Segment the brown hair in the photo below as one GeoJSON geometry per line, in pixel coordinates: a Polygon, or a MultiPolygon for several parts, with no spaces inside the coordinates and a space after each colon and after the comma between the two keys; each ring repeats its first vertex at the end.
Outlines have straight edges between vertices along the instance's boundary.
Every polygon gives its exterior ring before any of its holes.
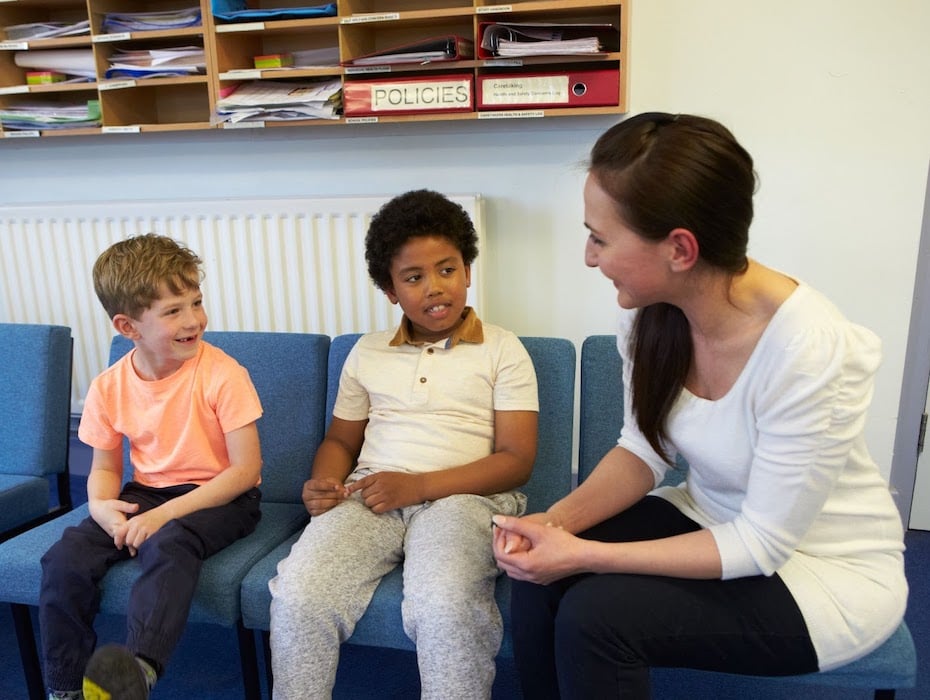
{"type": "MultiPolygon", "coordinates": [[[[675,227],[690,230],[698,241],[700,261],[735,276],[747,268],[748,231],[753,215],[752,198],[756,184],[752,158],[727,128],[710,119],[685,114],[647,113],[629,118],[606,131],[591,150],[590,172],[615,202],[619,216],[635,232],[648,240],[663,240],[675,227]]],[[[659,302],[639,310],[629,348],[633,359],[632,409],[639,427],[652,447],[669,461],[662,444],[667,416],[685,381],[692,359],[693,348],[688,323],[680,308],[659,302]]]]}
{"type": "Polygon", "coordinates": [[[136,319],[161,296],[165,284],[172,294],[199,288],[202,278],[201,259],[189,249],[168,237],[150,233],[123,240],[112,245],[97,258],[93,268],[93,281],[96,295],[111,319],[119,313],[136,319]]]}

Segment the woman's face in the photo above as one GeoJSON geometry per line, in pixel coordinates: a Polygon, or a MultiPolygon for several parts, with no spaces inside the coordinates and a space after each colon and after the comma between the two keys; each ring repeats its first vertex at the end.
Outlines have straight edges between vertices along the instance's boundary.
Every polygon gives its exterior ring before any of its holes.
{"type": "Polygon", "coordinates": [[[668,248],[665,241],[651,241],[641,236],[628,227],[618,214],[616,203],[610,195],[600,186],[596,177],[589,173],[584,188],[585,225],[590,230],[585,249],[585,263],[590,267],[596,267],[612,281],[617,292],[617,303],[624,308],[637,308],[664,300],[664,292],[669,281],[668,248]]]}

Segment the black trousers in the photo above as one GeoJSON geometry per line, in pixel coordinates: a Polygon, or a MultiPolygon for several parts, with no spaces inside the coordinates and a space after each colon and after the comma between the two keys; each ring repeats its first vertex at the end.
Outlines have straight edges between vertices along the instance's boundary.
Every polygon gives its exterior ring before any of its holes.
{"type": "MultiPolygon", "coordinates": [[[[160,675],[184,630],[203,561],[233,542],[253,532],[261,516],[259,489],[253,488],[226,505],[202,510],[168,522],[139,548],[136,558],[141,571],[130,592],[127,613],[127,646],[133,653],[149,660],[160,675]]],[[[117,550],[111,537],[89,516],[77,525],[67,528],[60,539],[42,557],[42,578],[39,601],[39,618],[46,682],[49,688],[63,690],[80,689],[85,667],[96,645],[93,622],[99,610],[101,595],[98,584],[112,565],[130,557],[127,547],[117,550]]],[[[129,482],[123,488],[119,499],[139,504],[139,514],[198,487],[190,485],[156,489],[129,482]]]]}
{"type": "MultiPolygon", "coordinates": [[[[516,664],[526,700],[611,698],[638,699],[650,697],[649,667],[679,667],[759,675],[789,675],[817,671],[817,659],[805,622],[792,596],[778,575],[750,577],[725,581],[619,574],[585,574],[567,578],[544,586],[513,580],[512,596],[513,638],[516,664]]],[[[699,526],[662,498],[649,496],[628,510],[579,535],[587,539],[609,542],[650,540],[698,530],[699,526]]]]}

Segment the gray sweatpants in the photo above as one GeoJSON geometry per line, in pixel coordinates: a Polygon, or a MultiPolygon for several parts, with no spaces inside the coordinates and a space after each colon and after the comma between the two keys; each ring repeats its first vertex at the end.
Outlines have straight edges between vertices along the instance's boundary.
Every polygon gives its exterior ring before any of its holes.
{"type": "Polygon", "coordinates": [[[378,515],[373,513],[355,496],[310,522],[286,559],[279,563],[277,576],[270,580],[272,664],[275,700],[324,700],[332,695],[341,643],[350,637],[359,618],[363,615],[381,578],[404,561],[404,599],[401,607],[405,632],[416,645],[423,698],[428,700],[487,699],[491,696],[496,657],[502,638],[502,619],[494,598],[495,579],[499,573],[492,551],[491,516],[495,514],[520,515],[525,507],[525,497],[517,492],[490,496],[458,495],[378,515]]]}

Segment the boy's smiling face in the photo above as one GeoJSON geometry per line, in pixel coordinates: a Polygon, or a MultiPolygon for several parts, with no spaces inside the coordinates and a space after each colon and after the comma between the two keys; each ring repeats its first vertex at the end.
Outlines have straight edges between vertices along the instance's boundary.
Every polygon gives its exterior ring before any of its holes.
{"type": "Polygon", "coordinates": [[[465,265],[460,250],[446,238],[441,236],[420,236],[409,239],[391,260],[391,277],[392,289],[384,291],[391,302],[399,304],[412,325],[413,339],[418,342],[433,342],[448,337],[461,322],[467,299],[467,290],[470,285],[470,265],[465,265]]]}
{"type": "Polygon", "coordinates": [[[175,295],[163,284],[161,296],[136,319],[121,315],[114,318],[114,325],[118,331],[133,341],[136,348],[132,364],[141,378],[148,380],[161,379],[178,370],[182,364],[196,355],[207,323],[207,318],[200,289],[188,289],[175,295]]]}

